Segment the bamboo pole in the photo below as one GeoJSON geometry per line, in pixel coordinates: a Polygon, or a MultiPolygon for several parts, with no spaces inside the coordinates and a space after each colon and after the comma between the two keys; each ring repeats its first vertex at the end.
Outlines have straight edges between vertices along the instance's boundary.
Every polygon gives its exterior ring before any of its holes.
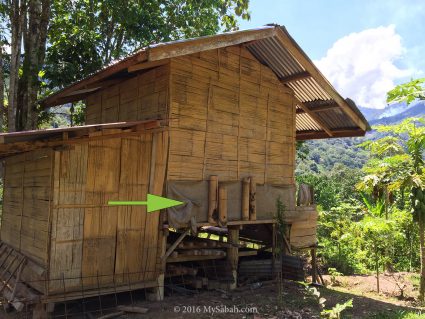
{"type": "Polygon", "coordinates": [[[250,219],[249,209],[250,203],[250,178],[248,177],[249,178],[244,178],[242,182],[242,220],[246,221],[250,219]]]}
{"type": "Polygon", "coordinates": [[[251,177],[250,180],[250,185],[249,204],[250,220],[256,220],[256,212],[257,214],[256,207],[256,182],[254,177],[251,177]]]}
{"type": "Polygon", "coordinates": [[[219,200],[218,204],[219,208],[219,222],[220,226],[222,226],[226,225],[227,221],[227,187],[224,185],[220,185],[219,188],[219,200]]]}
{"type": "Polygon", "coordinates": [[[209,189],[208,210],[208,222],[212,224],[215,224],[216,220],[214,218],[214,213],[217,209],[217,205],[218,185],[218,177],[214,175],[212,175],[211,177],[210,175],[209,185],[209,189]]]}

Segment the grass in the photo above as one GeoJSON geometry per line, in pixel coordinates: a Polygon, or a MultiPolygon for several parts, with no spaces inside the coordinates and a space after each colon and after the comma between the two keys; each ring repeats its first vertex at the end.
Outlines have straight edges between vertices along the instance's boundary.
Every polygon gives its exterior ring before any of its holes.
{"type": "Polygon", "coordinates": [[[410,282],[411,282],[413,286],[418,288],[420,283],[420,275],[418,274],[411,274],[408,278],[410,282]]]}
{"type": "Polygon", "coordinates": [[[405,311],[395,311],[397,312],[389,313],[379,313],[371,316],[368,318],[375,319],[424,319],[425,317],[425,313],[423,314],[419,312],[405,311]]]}

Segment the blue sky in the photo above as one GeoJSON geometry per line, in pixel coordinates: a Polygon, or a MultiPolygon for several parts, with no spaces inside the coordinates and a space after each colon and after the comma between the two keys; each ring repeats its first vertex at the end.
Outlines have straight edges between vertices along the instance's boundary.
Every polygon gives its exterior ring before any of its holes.
{"type": "Polygon", "coordinates": [[[253,28],[269,23],[285,25],[288,31],[342,94],[354,98],[359,105],[376,108],[385,107],[385,92],[396,84],[407,81],[412,77],[425,77],[425,0],[283,0],[250,0],[251,21],[240,21],[241,29],[253,28]]]}

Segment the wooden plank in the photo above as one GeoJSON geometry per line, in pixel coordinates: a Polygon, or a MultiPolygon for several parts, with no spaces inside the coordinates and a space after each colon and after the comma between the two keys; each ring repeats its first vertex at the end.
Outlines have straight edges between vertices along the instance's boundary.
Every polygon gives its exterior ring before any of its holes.
{"type": "Polygon", "coordinates": [[[157,67],[166,64],[168,64],[170,60],[168,59],[164,59],[162,60],[154,61],[150,61],[136,64],[128,67],[127,69],[130,73],[148,69],[151,68],[157,67]]]}
{"type": "Polygon", "coordinates": [[[311,77],[310,73],[306,71],[301,72],[297,73],[281,78],[280,79],[281,83],[284,84],[301,80],[311,77]]]}
{"type": "Polygon", "coordinates": [[[226,255],[221,255],[223,256],[217,255],[183,255],[181,256],[174,257],[170,257],[167,259],[167,263],[183,262],[192,261],[200,261],[217,259],[221,259],[226,258],[226,255]]]}
{"type": "Polygon", "coordinates": [[[275,32],[275,27],[266,27],[254,30],[239,31],[232,34],[226,34],[207,37],[203,37],[195,39],[183,41],[179,41],[162,46],[157,46],[150,48],[148,61],[153,61],[180,56],[206,51],[238,44],[255,40],[274,36],[275,32]]]}

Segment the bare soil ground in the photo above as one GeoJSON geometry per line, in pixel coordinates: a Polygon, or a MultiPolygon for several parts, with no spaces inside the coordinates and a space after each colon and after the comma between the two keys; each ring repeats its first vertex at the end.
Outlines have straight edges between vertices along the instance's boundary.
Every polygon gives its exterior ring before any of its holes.
{"type": "MultiPolygon", "coordinates": [[[[253,318],[257,319],[276,318],[302,319],[307,318],[320,318],[321,309],[317,299],[307,294],[305,288],[299,283],[284,281],[280,295],[278,285],[274,282],[269,282],[244,286],[239,288],[235,291],[227,292],[218,290],[208,291],[198,291],[185,295],[167,290],[169,295],[163,302],[153,302],[145,301],[142,292],[133,294],[131,298],[122,296],[118,298],[118,304],[131,304],[149,309],[148,313],[143,315],[125,314],[114,318],[151,318],[155,319],[176,318],[253,318]]],[[[376,294],[376,278],[372,276],[342,276],[336,278],[338,282],[335,286],[319,287],[321,297],[326,298],[326,309],[331,308],[337,304],[353,298],[353,308],[346,310],[343,314],[343,318],[380,318],[384,319],[422,318],[421,315],[410,316],[415,313],[420,313],[423,308],[418,307],[415,298],[418,293],[410,274],[402,272],[395,282],[392,276],[381,276],[381,294],[376,294]],[[403,298],[400,297],[400,290],[397,286],[401,283],[405,285],[403,298]]],[[[97,318],[117,310],[110,309],[101,313],[97,307],[99,299],[95,298],[82,305],[81,303],[67,304],[68,315],[64,315],[64,305],[59,305],[55,313],[55,318],[97,318]]],[[[7,314],[0,311],[0,318],[31,318],[29,312],[18,314],[7,314]]],[[[114,307],[117,298],[106,298],[101,301],[104,308],[114,307]]],[[[325,276],[325,280],[330,283],[332,278],[325,276]]]]}

